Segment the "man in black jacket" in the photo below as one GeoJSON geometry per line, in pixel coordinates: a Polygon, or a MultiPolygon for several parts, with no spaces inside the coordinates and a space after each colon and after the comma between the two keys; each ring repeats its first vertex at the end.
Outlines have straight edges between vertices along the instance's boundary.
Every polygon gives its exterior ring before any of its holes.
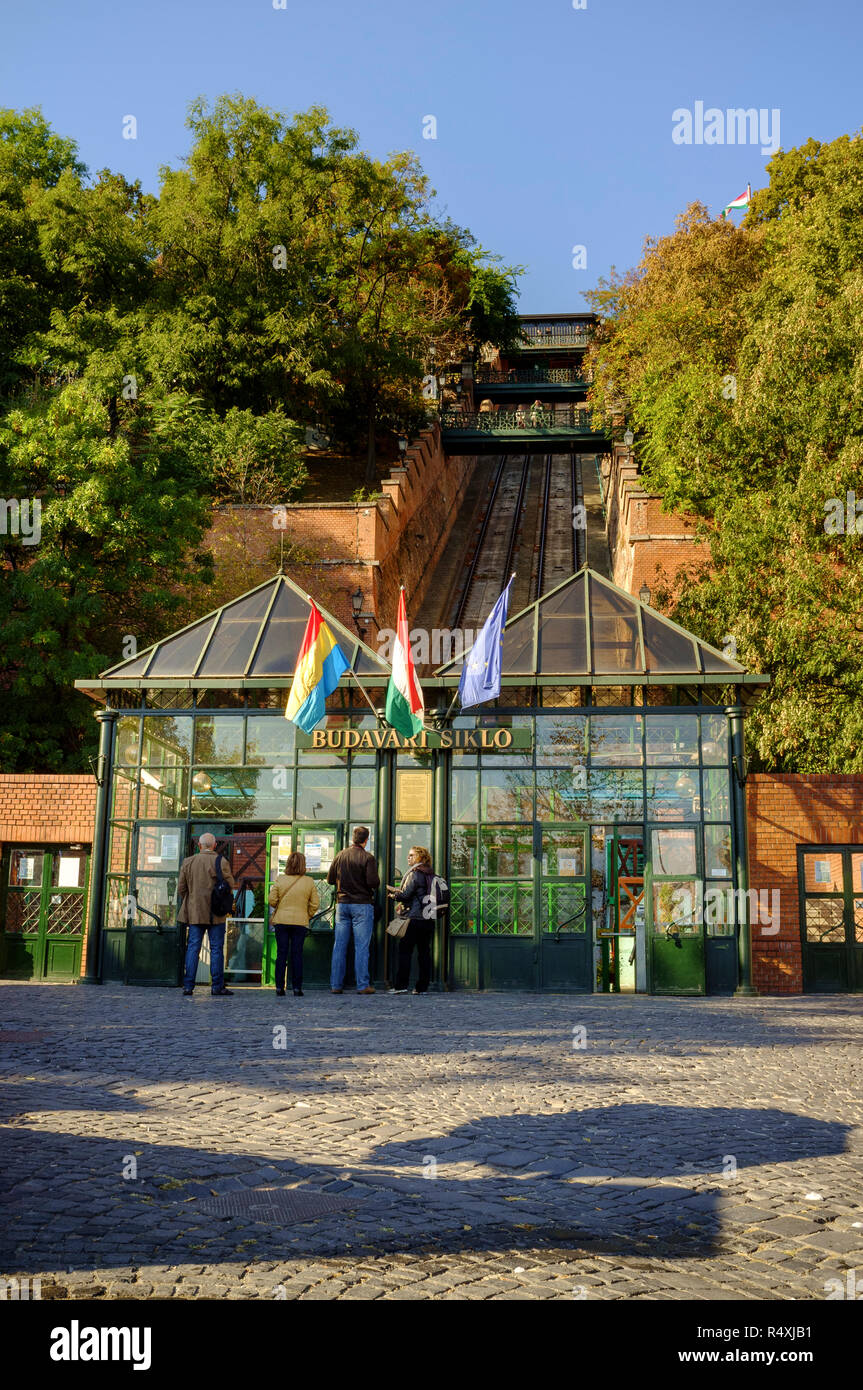
{"type": "Polygon", "coordinates": [[[358,994],[368,995],[376,993],[369,979],[369,950],[373,928],[375,895],[380,882],[375,858],[364,849],[370,835],[367,827],[359,826],[353,831],[353,845],[335,855],[328,873],[328,883],[337,886],[337,901],[335,917],[335,931],[331,969],[331,993],[343,994],[348,942],[353,932],[355,974],[358,994]]]}

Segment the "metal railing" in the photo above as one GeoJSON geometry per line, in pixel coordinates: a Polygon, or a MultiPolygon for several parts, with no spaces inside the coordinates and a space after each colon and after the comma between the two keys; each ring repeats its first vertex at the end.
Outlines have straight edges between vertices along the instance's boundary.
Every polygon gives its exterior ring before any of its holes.
{"type": "Polygon", "coordinates": [[[531,327],[523,326],[521,330],[522,347],[531,348],[585,347],[589,344],[592,334],[591,328],[574,325],[551,325],[545,326],[538,325],[531,327]]]}
{"type": "Polygon", "coordinates": [[[487,368],[478,368],[475,377],[476,384],[501,385],[564,384],[587,385],[577,369],[566,367],[550,368],[536,367],[512,369],[505,371],[498,371],[487,368]]]}
{"type": "Polygon", "coordinates": [[[481,432],[491,434],[514,433],[520,430],[572,431],[585,434],[602,433],[593,423],[591,413],[587,408],[571,407],[538,407],[532,406],[509,410],[469,412],[445,411],[441,413],[441,428],[444,433],[459,433],[481,432]]]}

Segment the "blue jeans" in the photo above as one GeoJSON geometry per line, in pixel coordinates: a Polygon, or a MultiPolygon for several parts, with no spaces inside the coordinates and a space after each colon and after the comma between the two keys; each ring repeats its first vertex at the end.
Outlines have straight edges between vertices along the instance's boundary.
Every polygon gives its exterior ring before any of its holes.
{"type": "Polygon", "coordinates": [[[348,943],[353,931],[354,951],[354,964],[357,990],[361,991],[369,986],[369,949],[372,935],[374,911],[372,904],[340,902],[336,904],[334,941],[331,969],[331,989],[341,989],[344,981],[348,943]]]}
{"type": "Polygon", "coordinates": [[[224,987],[224,957],[225,923],[219,924],[190,924],[188,928],[188,941],[185,959],[184,989],[193,990],[201,946],[205,932],[209,934],[211,982],[212,992],[220,992],[224,987]]]}

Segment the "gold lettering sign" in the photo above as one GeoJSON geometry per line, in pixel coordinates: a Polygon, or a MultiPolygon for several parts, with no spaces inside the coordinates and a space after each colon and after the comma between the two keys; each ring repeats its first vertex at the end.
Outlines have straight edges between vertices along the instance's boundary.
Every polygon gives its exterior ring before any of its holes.
{"type": "Polygon", "coordinates": [[[532,732],[530,728],[488,727],[469,729],[424,730],[413,738],[405,738],[391,727],[362,731],[346,728],[317,728],[308,736],[298,729],[297,742],[299,747],[333,751],[415,750],[422,751],[437,749],[448,750],[452,749],[497,752],[510,749],[529,750],[532,745],[532,732]]]}
{"type": "Polygon", "coordinates": [[[398,769],[396,775],[396,822],[422,822],[431,820],[432,794],[432,772],[428,770],[408,770],[398,769]]]}

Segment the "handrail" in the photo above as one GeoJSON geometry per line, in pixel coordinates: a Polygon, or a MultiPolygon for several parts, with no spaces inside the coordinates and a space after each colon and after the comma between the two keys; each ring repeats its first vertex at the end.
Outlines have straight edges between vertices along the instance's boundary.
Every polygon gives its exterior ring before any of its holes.
{"type": "Polygon", "coordinates": [[[139,905],[137,895],[137,887],[130,894],[135,903],[135,910],[136,914],[140,912],[152,918],[156,923],[156,932],[163,935],[163,929],[162,920],[159,915],[148,910],[139,905]]]}
{"type": "Polygon", "coordinates": [[[465,431],[497,433],[528,429],[538,430],[573,429],[588,433],[602,433],[594,428],[591,413],[586,407],[558,407],[547,410],[531,407],[519,410],[462,412],[449,410],[441,412],[441,428],[445,431],[465,431]]]}

